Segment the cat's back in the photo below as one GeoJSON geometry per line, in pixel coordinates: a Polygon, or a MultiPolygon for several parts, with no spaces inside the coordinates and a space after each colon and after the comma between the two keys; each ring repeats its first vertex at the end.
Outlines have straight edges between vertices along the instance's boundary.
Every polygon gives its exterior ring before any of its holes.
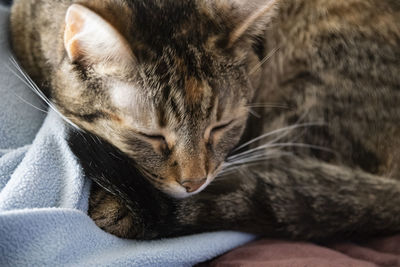
{"type": "Polygon", "coordinates": [[[265,65],[265,80],[261,90],[262,98],[274,103],[284,103],[293,108],[287,111],[266,112],[266,117],[270,119],[269,124],[276,128],[289,125],[300,121],[321,121],[328,125],[328,129],[318,130],[309,130],[302,141],[318,145],[332,149],[340,154],[343,162],[351,166],[355,165],[374,173],[400,172],[400,153],[397,148],[400,143],[400,1],[388,0],[299,0],[287,1],[283,0],[272,27],[267,30],[267,52],[279,48],[275,54],[265,65]]]}
{"type": "MultiPolygon", "coordinates": [[[[392,62],[379,62],[384,57],[397,58],[400,48],[400,1],[396,0],[280,0],[278,4],[278,13],[274,16],[272,25],[268,27],[267,42],[268,48],[280,47],[282,52],[279,54],[293,61],[280,62],[287,65],[291,64],[293,69],[299,68],[299,62],[292,62],[299,59],[309,66],[326,70],[328,61],[333,64],[338,61],[343,62],[345,55],[349,60],[354,56],[369,55],[370,63],[374,63],[371,57],[375,56],[375,63],[385,66],[392,62]],[[385,55],[386,51],[391,55],[385,55]]],[[[360,66],[364,58],[357,62],[345,62],[360,66]]]]}

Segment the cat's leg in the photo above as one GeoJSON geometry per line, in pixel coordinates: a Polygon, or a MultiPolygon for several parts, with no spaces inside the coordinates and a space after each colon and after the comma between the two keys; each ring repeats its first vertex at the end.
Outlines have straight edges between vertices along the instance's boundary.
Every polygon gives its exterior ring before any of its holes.
{"type": "Polygon", "coordinates": [[[373,175],[360,171],[320,162],[316,160],[290,157],[269,161],[268,164],[243,169],[211,185],[207,191],[192,198],[182,201],[178,207],[177,216],[181,224],[186,226],[181,229],[202,230],[232,229],[251,232],[276,237],[285,237],[312,240],[321,240],[336,237],[362,237],[386,234],[400,231],[400,182],[395,180],[373,175]]]}
{"type": "Polygon", "coordinates": [[[311,240],[321,240],[337,237],[364,237],[395,232],[400,230],[400,182],[358,171],[313,160],[300,159],[292,157],[271,161],[266,164],[247,168],[241,166],[241,170],[216,180],[203,192],[190,198],[177,201],[159,202],[155,201],[151,204],[169,210],[155,220],[147,219],[140,225],[132,223],[136,220],[144,220],[141,215],[123,212],[126,217],[120,218],[121,210],[126,210],[123,203],[116,197],[108,196],[107,201],[94,205],[95,201],[91,201],[91,216],[100,227],[107,231],[120,236],[132,238],[150,238],[181,235],[214,230],[237,230],[260,234],[271,237],[282,237],[311,240]]]}

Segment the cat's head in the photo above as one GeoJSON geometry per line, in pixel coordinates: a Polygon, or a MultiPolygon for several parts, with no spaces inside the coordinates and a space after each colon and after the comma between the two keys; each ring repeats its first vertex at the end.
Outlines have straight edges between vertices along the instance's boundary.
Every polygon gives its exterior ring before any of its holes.
{"type": "Polygon", "coordinates": [[[254,41],[268,19],[267,13],[272,11],[273,1],[263,1],[263,4],[230,0],[166,1],[110,1],[94,1],[70,6],[66,14],[63,43],[64,57],[53,80],[53,100],[63,113],[80,127],[102,137],[131,157],[145,176],[158,188],[171,196],[181,198],[201,191],[214,179],[229,152],[237,145],[244,130],[249,111],[248,104],[252,102],[260,73],[256,71],[250,76],[249,71],[260,63],[260,55],[256,55],[254,41]]]}

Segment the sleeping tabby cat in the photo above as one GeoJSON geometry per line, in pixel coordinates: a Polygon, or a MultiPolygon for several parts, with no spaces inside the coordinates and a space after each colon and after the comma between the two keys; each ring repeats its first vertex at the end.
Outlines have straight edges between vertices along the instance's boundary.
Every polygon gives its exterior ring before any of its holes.
{"type": "Polygon", "coordinates": [[[317,240],[337,237],[362,236],[392,233],[400,230],[400,70],[400,1],[393,0],[134,0],[16,0],[12,9],[11,30],[14,50],[22,65],[73,127],[69,139],[71,148],[80,160],[87,176],[96,181],[90,199],[89,214],[100,227],[109,232],[122,237],[147,239],[223,229],[246,231],[270,236],[317,240]]]}

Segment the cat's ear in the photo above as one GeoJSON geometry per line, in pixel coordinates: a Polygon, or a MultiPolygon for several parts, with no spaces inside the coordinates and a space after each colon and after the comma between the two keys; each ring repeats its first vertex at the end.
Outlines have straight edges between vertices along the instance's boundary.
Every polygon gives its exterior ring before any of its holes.
{"type": "Polygon", "coordinates": [[[107,64],[111,63],[122,64],[129,64],[133,57],[132,52],[126,40],[112,25],[90,9],[78,4],[73,4],[68,8],[65,19],[64,44],[66,50],[69,58],[72,62],[81,62],[85,64],[107,64]]]}
{"type": "MultiPolygon", "coordinates": [[[[240,2],[239,10],[242,10],[239,21],[233,30],[230,32],[227,45],[231,47],[236,43],[243,38],[247,36],[255,36],[263,32],[265,29],[266,24],[270,21],[271,17],[275,14],[276,7],[279,0],[260,0],[258,1],[253,1],[253,3],[247,3],[247,1],[240,2]]],[[[238,1],[234,1],[237,3],[238,1]]]]}

